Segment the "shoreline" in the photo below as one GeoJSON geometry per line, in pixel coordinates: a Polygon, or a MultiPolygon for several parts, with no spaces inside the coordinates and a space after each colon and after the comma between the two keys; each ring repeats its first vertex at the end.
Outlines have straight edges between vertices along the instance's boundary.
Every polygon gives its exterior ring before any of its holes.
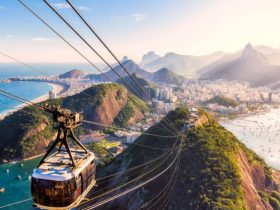
{"type": "Polygon", "coordinates": [[[280,154],[280,148],[278,138],[280,129],[279,128],[279,124],[280,108],[271,108],[269,111],[261,112],[254,114],[244,116],[231,120],[224,121],[220,124],[231,132],[237,137],[239,141],[243,143],[265,161],[266,164],[275,170],[280,171],[280,166],[279,162],[280,154]]]}
{"type": "Polygon", "coordinates": [[[31,160],[44,155],[46,153],[43,153],[30,157],[22,159],[21,161],[24,161],[31,160]]]}
{"type": "MultiPolygon", "coordinates": [[[[14,113],[15,112],[20,110],[26,106],[28,106],[28,105],[23,103],[19,105],[14,108],[10,108],[10,109],[2,113],[0,113],[0,120],[2,120],[6,117],[14,113]]],[[[45,82],[47,84],[51,86],[52,88],[51,90],[57,95],[62,93],[68,88],[65,85],[61,84],[45,82]]],[[[45,94],[40,96],[34,99],[30,100],[31,102],[35,103],[39,103],[41,102],[49,99],[49,94],[47,93],[45,94]]]]}

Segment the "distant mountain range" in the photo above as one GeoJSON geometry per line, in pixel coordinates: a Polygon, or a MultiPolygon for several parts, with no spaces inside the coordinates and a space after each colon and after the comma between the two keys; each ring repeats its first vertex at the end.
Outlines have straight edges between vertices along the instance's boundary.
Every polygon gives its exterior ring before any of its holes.
{"type": "Polygon", "coordinates": [[[248,82],[254,86],[270,86],[272,87],[279,84],[280,78],[280,51],[275,49],[264,46],[254,47],[249,43],[245,47],[242,51],[235,54],[225,56],[219,60],[212,64],[199,71],[201,78],[206,79],[224,79],[231,80],[244,81],[248,82]]]}
{"type": "Polygon", "coordinates": [[[180,75],[186,76],[190,76],[203,79],[222,79],[242,81],[248,82],[253,86],[269,86],[275,88],[280,88],[280,49],[277,49],[266,46],[253,46],[249,43],[244,48],[244,49],[235,53],[228,53],[218,52],[203,56],[181,55],[174,53],[168,53],[161,57],[152,51],[144,54],[140,63],[140,67],[148,71],[157,71],[162,68],[167,68],[180,75]]]}
{"type": "MultiPolygon", "coordinates": [[[[168,53],[163,56],[159,56],[153,51],[149,52],[143,56],[141,61],[138,65],[133,61],[125,57],[121,61],[131,75],[135,73],[139,76],[147,80],[157,83],[173,84],[178,85],[187,77],[191,76],[196,78],[213,80],[218,79],[223,79],[249,82],[253,86],[268,86],[274,88],[280,88],[280,50],[265,46],[253,46],[249,43],[244,48],[244,49],[235,53],[228,53],[218,52],[202,56],[181,55],[174,53],[168,53]]],[[[104,69],[106,72],[102,75],[90,75],[87,77],[101,81],[112,81],[116,82],[119,78],[112,70],[104,69]]],[[[112,64],[114,66],[114,70],[119,73],[121,77],[126,77],[127,73],[122,69],[120,65],[112,64]]]]}
{"type": "MultiPolygon", "coordinates": [[[[122,62],[123,65],[127,70],[130,74],[136,73],[141,76],[145,78],[147,78],[150,74],[150,73],[139,67],[134,61],[130,60],[126,60],[122,62]]],[[[119,78],[115,73],[113,70],[109,70],[103,74],[93,75],[95,74],[88,75],[89,78],[94,79],[101,81],[108,81],[112,80],[112,81],[116,82],[119,78]]],[[[114,67],[114,70],[122,77],[128,76],[126,72],[124,71],[120,65],[118,65],[114,67]]]]}
{"type": "Polygon", "coordinates": [[[153,72],[157,70],[162,68],[166,68],[170,69],[174,72],[181,75],[195,75],[198,70],[223,57],[225,54],[221,52],[217,52],[212,54],[203,56],[181,55],[174,53],[168,53],[166,54],[162,57],[158,55],[153,52],[146,53],[148,54],[143,55],[142,60],[140,64],[141,67],[149,71],[153,72]]]}
{"type": "MultiPolygon", "coordinates": [[[[126,60],[122,63],[126,70],[137,79],[141,85],[143,82],[143,80],[147,80],[144,86],[148,85],[148,83],[153,82],[155,83],[166,84],[178,85],[184,81],[185,79],[184,77],[179,75],[175,73],[171,70],[166,68],[159,69],[159,70],[152,73],[147,71],[143,69],[133,61],[131,60],[126,60]]],[[[113,70],[109,70],[103,74],[96,75],[90,74],[92,75],[88,75],[89,78],[94,79],[101,81],[111,81],[108,79],[110,79],[115,82],[119,83],[123,83],[113,70]]],[[[120,65],[118,65],[114,67],[114,69],[119,75],[125,78],[125,80],[134,85],[134,84],[120,65]]]]}

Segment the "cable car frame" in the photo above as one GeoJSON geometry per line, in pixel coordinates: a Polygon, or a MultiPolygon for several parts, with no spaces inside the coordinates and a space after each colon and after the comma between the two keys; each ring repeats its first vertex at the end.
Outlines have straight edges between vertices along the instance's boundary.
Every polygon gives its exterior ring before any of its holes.
{"type": "Polygon", "coordinates": [[[34,206],[43,209],[70,209],[79,205],[86,195],[96,183],[95,176],[96,172],[95,155],[84,147],[79,140],[74,134],[73,129],[81,125],[82,119],[81,113],[74,113],[69,110],[60,108],[59,106],[52,106],[46,105],[45,110],[53,115],[54,128],[57,130],[57,135],[56,139],[44,156],[37,167],[32,174],[31,189],[34,206]],[[78,148],[70,148],[66,137],[71,137],[71,138],[78,148]],[[53,150],[58,146],[57,152],[53,150]]]}

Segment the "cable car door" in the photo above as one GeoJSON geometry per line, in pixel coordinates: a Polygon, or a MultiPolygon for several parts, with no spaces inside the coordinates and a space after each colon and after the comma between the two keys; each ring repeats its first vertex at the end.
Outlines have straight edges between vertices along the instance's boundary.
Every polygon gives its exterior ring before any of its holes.
{"type": "Polygon", "coordinates": [[[83,188],[83,182],[82,175],[80,174],[77,180],[77,188],[78,194],[82,194],[84,189],[83,188]]]}

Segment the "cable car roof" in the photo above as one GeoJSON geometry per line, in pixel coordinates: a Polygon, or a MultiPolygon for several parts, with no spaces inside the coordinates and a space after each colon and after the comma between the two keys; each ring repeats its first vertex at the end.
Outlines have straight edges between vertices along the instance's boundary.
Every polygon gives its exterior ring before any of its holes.
{"type": "Polygon", "coordinates": [[[70,158],[67,152],[62,150],[52,155],[48,158],[47,158],[45,162],[36,169],[34,169],[32,176],[33,177],[39,179],[58,181],[65,181],[77,176],[83,169],[95,159],[95,155],[91,152],[88,152],[87,154],[80,150],[76,151],[71,151],[71,152],[76,163],[76,167],[72,170],[71,163],[72,163],[70,158]]]}

